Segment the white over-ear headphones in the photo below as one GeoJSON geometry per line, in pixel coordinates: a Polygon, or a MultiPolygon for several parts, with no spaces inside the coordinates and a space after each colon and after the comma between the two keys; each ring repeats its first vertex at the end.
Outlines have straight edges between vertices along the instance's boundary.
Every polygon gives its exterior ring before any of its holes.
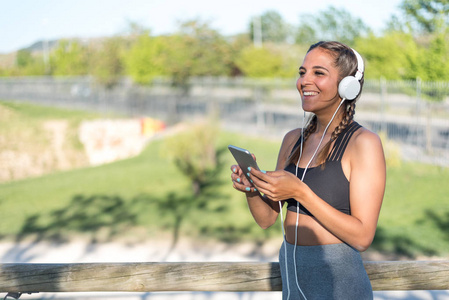
{"type": "Polygon", "coordinates": [[[362,79],[364,71],[364,63],[362,58],[360,54],[356,50],[352,49],[357,59],[357,73],[353,76],[348,76],[342,79],[338,87],[338,92],[341,98],[343,98],[347,100],[351,100],[355,99],[360,92],[361,88],[360,81],[362,79]]]}

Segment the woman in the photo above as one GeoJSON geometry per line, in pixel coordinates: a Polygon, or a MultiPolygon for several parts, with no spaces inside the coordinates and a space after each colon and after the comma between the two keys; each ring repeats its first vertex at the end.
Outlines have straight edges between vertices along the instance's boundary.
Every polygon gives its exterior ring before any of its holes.
{"type": "Polygon", "coordinates": [[[283,140],[278,157],[276,171],[268,172],[249,169],[251,183],[243,175],[243,171],[236,164],[231,167],[234,188],[245,193],[250,210],[257,224],[265,229],[274,224],[283,205],[287,203],[287,211],[284,223],[284,241],[279,254],[283,287],[283,299],[373,299],[372,289],[359,252],[364,251],[370,246],[374,237],[384,193],[386,174],[384,154],[379,136],[354,122],[355,104],[360,95],[363,84],[363,61],[356,51],[338,42],[320,42],[310,47],[299,70],[297,88],[301,97],[303,110],[314,114],[306,129],[296,129],[287,133],[283,140]]]}

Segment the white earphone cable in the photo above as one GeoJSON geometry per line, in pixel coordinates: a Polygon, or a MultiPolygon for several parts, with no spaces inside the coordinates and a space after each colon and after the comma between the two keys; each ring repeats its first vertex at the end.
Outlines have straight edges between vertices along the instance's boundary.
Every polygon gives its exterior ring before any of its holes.
{"type": "MultiPolygon", "coordinates": [[[[297,202],[296,213],[297,213],[295,231],[295,243],[293,257],[294,266],[295,274],[295,279],[297,287],[300,292],[305,300],[308,300],[300,287],[298,279],[297,270],[296,258],[297,238],[298,234],[299,214],[299,202],[297,202]]],[[[346,99],[343,98],[340,103],[326,127],[321,138],[319,143],[312,156],[305,168],[302,175],[301,180],[303,182],[307,170],[312,162],[318,151],[323,141],[327,131],[330,125],[334,119],[339,109],[346,99]]],[[[302,156],[304,139],[305,113],[304,111],[303,124],[301,130],[301,135],[300,154],[298,160],[296,164],[296,169],[295,174],[298,178],[298,169],[300,160],[302,156]]],[[[290,290],[288,276],[287,251],[287,248],[285,244],[284,248],[285,260],[286,271],[287,289],[288,291],[287,300],[290,298],[290,290]]],[[[282,214],[282,206],[280,201],[279,204],[280,208],[281,220],[282,231],[284,238],[284,243],[287,243],[284,230],[284,225],[282,214]]]]}
{"type": "MultiPolygon", "coordinates": [[[[284,229],[284,223],[283,219],[282,206],[281,202],[279,202],[280,213],[281,219],[281,226],[283,235],[284,243],[284,259],[286,268],[286,272],[287,292],[287,300],[290,299],[290,289],[288,277],[287,248],[286,243],[287,243],[285,234],[284,229]]],[[[301,130],[301,138],[303,137],[305,122],[305,110],[303,113],[303,120],[301,130]]],[[[298,288],[305,299],[306,299],[300,287],[299,286],[297,278],[296,265],[296,261],[295,263],[295,275],[298,288]]],[[[300,153],[299,157],[302,157],[302,152],[303,144],[301,141],[300,149],[300,153]]],[[[295,238],[295,245],[296,243],[296,236],[295,238]]]]}

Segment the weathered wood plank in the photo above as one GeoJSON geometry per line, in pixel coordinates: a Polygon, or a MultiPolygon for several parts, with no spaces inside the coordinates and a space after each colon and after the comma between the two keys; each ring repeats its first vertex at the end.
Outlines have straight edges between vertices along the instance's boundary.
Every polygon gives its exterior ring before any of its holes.
{"type": "Polygon", "coordinates": [[[365,268],[371,281],[374,290],[449,290],[449,261],[387,261],[385,262],[365,262],[365,268]]]}
{"type": "Polygon", "coordinates": [[[71,292],[94,291],[135,291],[139,292],[164,291],[258,291],[281,290],[281,284],[279,267],[278,263],[218,263],[95,263],[73,264],[6,264],[0,265],[0,291],[15,292],[37,291],[42,292],[71,292]]]}
{"type": "MultiPolygon", "coordinates": [[[[0,292],[96,292],[115,291],[119,292],[192,291],[281,291],[281,283],[279,263],[241,262],[149,263],[95,263],[61,264],[0,264],[0,292]]],[[[365,262],[365,267],[370,278],[374,290],[449,290],[449,261],[400,261],[398,262],[365,262]]]]}

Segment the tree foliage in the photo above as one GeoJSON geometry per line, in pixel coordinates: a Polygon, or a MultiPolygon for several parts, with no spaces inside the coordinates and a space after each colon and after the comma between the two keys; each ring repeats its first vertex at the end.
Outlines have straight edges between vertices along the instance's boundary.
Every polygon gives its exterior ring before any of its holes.
{"type": "Polygon", "coordinates": [[[377,79],[381,77],[392,80],[416,78],[416,75],[420,72],[418,61],[419,51],[418,46],[411,35],[400,32],[392,32],[380,37],[371,34],[367,37],[356,39],[355,47],[361,54],[365,61],[365,74],[366,78],[373,78],[377,79]]]}
{"type": "Polygon", "coordinates": [[[245,76],[257,78],[258,77],[272,77],[279,73],[281,69],[282,63],[281,57],[272,53],[265,47],[257,47],[251,46],[242,50],[236,62],[237,65],[242,71],[245,76]]]}
{"type": "Polygon", "coordinates": [[[258,47],[251,45],[243,49],[236,60],[236,64],[242,72],[244,76],[255,78],[286,77],[294,77],[297,73],[300,57],[303,53],[298,48],[293,46],[289,47],[277,47],[271,44],[265,45],[262,47],[258,47]]]}
{"type": "Polygon", "coordinates": [[[193,76],[224,76],[229,74],[231,69],[231,48],[224,38],[206,22],[202,22],[198,20],[192,20],[181,24],[179,32],[167,38],[170,47],[167,48],[165,62],[165,66],[170,74],[175,85],[184,86],[188,85],[188,79],[193,76]]]}
{"type": "Polygon", "coordinates": [[[33,63],[34,60],[30,51],[22,49],[17,52],[16,60],[18,68],[22,67],[22,68],[27,66],[33,63]]]}
{"type": "Polygon", "coordinates": [[[35,57],[29,50],[24,49],[17,51],[16,59],[16,63],[17,69],[11,75],[29,76],[44,75],[45,73],[45,68],[44,63],[41,57],[35,57]]]}
{"type": "Polygon", "coordinates": [[[291,34],[292,29],[291,28],[292,26],[287,23],[278,12],[273,10],[269,10],[264,13],[259,17],[255,17],[250,24],[250,32],[253,42],[255,35],[255,30],[258,30],[255,26],[257,18],[259,18],[262,35],[262,41],[265,42],[282,43],[287,42],[291,34]]]}
{"type": "Polygon", "coordinates": [[[437,82],[449,81],[449,52],[448,39],[447,35],[441,34],[437,34],[432,40],[427,48],[423,50],[423,54],[421,57],[420,63],[422,67],[423,72],[417,76],[424,81],[436,82],[437,84],[432,86],[424,85],[421,87],[421,91],[424,96],[431,101],[441,101],[445,99],[449,93],[449,87],[445,84],[441,85],[437,82]]]}
{"type": "Polygon", "coordinates": [[[96,79],[100,83],[104,85],[108,88],[110,88],[117,84],[119,80],[123,73],[123,64],[122,60],[123,50],[123,43],[122,39],[118,38],[109,38],[104,41],[101,46],[96,52],[91,55],[90,68],[90,72],[96,79]]]}
{"type": "Polygon", "coordinates": [[[400,6],[401,11],[405,14],[406,18],[410,20],[410,25],[418,30],[421,30],[425,33],[441,32],[448,28],[449,24],[449,1],[445,0],[403,0],[400,6]]]}
{"type": "Polygon", "coordinates": [[[51,53],[50,58],[52,69],[52,75],[88,75],[88,53],[87,48],[83,46],[77,41],[61,40],[57,48],[51,53]]]}
{"type": "Polygon", "coordinates": [[[339,9],[331,5],[330,7],[316,14],[305,14],[301,16],[299,26],[296,35],[296,43],[300,44],[307,43],[311,44],[320,40],[336,40],[352,46],[355,40],[359,37],[367,35],[370,31],[369,27],[359,18],[352,16],[351,13],[344,9],[339,9]]]}
{"type": "Polygon", "coordinates": [[[170,159],[176,166],[180,172],[190,180],[193,194],[198,197],[207,187],[216,183],[218,173],[222,165],[221,157],[223,151],[216,148],[216,140],[219,127],[212,121],[207,122],[196,124],[184,132],[165,140],[163,155],[170,159]]]}
{"type": "MultiPolygon", "coordinates": [[[[283,20],[281,15],[275,11],[267,11],[260,16],[263,39],[262,47],[256,47],[251,39],[253,35],[247,32],[232,37],[224,36],[211,27],[210,23],[197,19],[182,21],[176,33],[160,36],[152,36],[149,30],[135,23],[130,24],[130,30],[125,36],[106,39],[102,42],[87,46],[76,40],[60,40],[58,46],[50,52],[50,69],[45,67],[42,54],[23,50],[18,51],[13,69],[0,69],[0,76],[35,75],[92,75],[101,83],[108,87],[113,86],[121,76],[130,76],[137,84],[149,84],[155,77],[164,76],[170,77],[174,85],[188,89],[190,77],[203,76],[244,76],[261,78],[278,77],[294,77],[305,51],[311,44],[321,40],[338,40],[358,50],[365,59],[366,69],[366,78],[376,78],[417,80],[418,76],[422,81],[449,81],[449,29],[448,25],[449,5],[448,0],[403,0],[400,10],[402,16],[393,15],[384,32],[376,36],[361,19],[352,15],[348,11],[331,6],[314,14],[304,14],[300,16],[300,23],[295,32],[295,44],[291,44],[292,26],[283,20]]],[[[250,33],[254,32],[254,22],[249,22],[250,33]]]]}
{"type": "Polygon", "coordinates": [[[137,40],[132,46],[125,58],[125,62],[127,73],[130,75],[134,82],[141,84],[149,84],[155,77],[167,74],[165,67],[164,54],[168,51],[163,37],[151,37],[147,31],[138,36],[137,40]]]}
{"type": "Polygon", "coordinates": [[[434,37],[427,49],[424,50],[424,55],[422,55],[421,64],[423,68],[424,72],[422,74],[418,74],[423,80],[428,81],[449,81],[449,54],[448,35],[439,34],[434,37]]]}

